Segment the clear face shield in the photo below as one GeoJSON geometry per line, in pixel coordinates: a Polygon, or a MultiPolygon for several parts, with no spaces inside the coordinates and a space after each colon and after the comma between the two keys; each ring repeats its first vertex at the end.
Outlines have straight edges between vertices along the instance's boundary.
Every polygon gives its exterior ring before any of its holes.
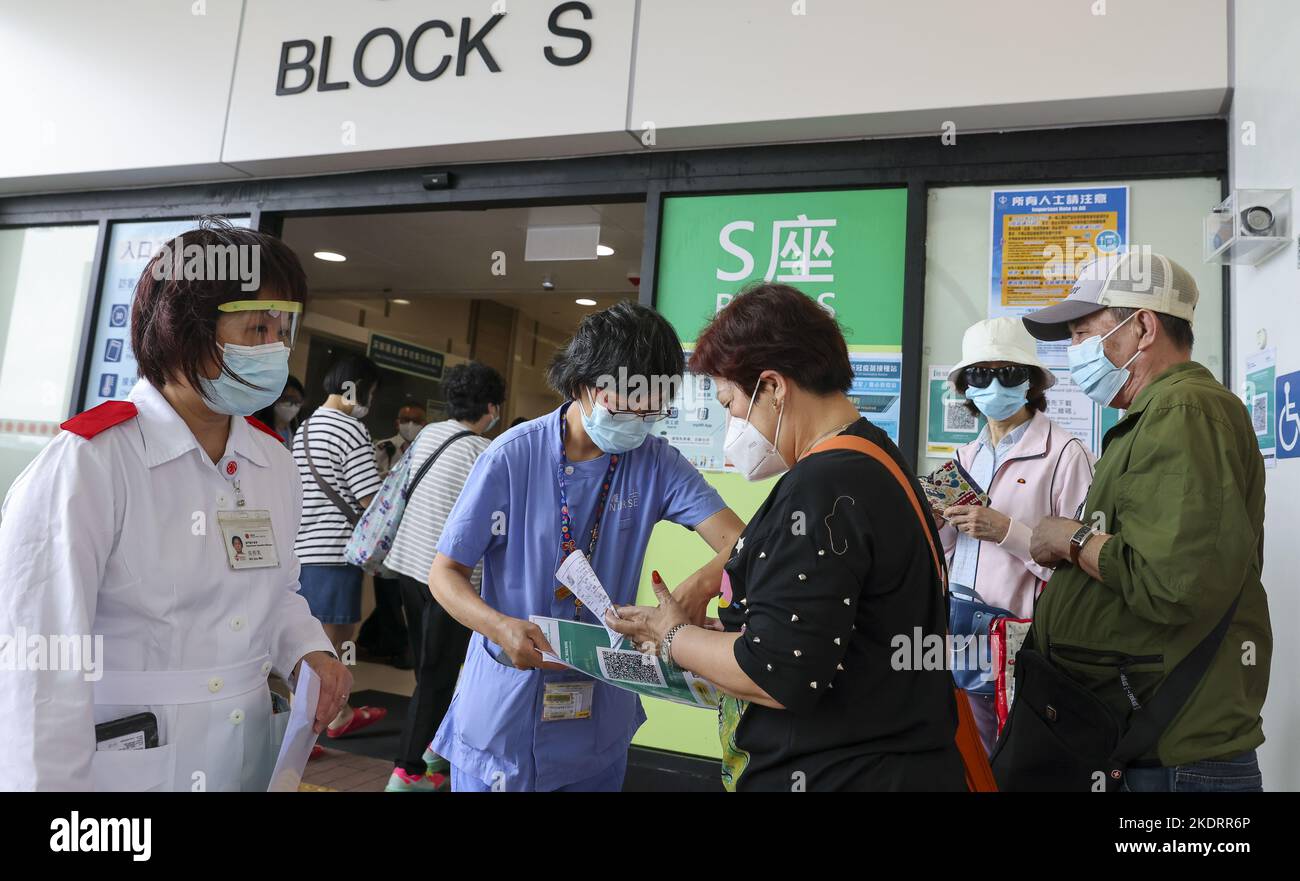
{"type": "Polygon", "coordinates": [[[252,347],[280,343],[292,350],[300,323],[303,304],[292,301],[268,300],[239,300],[220,304],[218,308],[217,337],[221,343],[252,347]]]}

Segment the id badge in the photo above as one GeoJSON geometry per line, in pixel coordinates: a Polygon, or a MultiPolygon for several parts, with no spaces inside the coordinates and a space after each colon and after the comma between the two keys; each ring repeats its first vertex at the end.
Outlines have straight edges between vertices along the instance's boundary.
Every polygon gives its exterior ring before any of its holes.
{"type": "Polygon", "coordinates": [[[542,722],[578,719],[591,718],[594,689],[594,682],[587,682],[549,682],[545,684],[542,709],[542,722]]]}
{"type": "Polygon", "coordinates": [[[234,570],[254,568],[277,567],[279,563],[277,555],[270,511],[266,510],[217,511],[217,517],[229,566],[234,570]]]}

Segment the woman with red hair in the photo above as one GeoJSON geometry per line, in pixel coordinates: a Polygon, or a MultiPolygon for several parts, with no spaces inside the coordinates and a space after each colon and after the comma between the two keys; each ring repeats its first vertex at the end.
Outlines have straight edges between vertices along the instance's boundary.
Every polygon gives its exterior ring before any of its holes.
{"type": "Polygon", "coordinates": [[[729,411],[726,451],[730,463],[750,481],[783,474],[736,543],[721,580],[720,631],[695,625],[657,582],[658,607],[621,606],[606,622],[640,644],[657,645],[661,658],[715,683],[724,694],[720,710],[723,784],[733,790],[965,790],[963,759],[954,742],[959,713],[942,651],[925,653],[947,631],[942,571],[933,523],[914,506],[923,496],[897,448],[883,431],[861,416],[845,393],[853,382],[847,348],[837,321],[808,297],[787,285],[759,284],[736,297],[701,333],[689,369],[715,378],[719,402],[729,411]],[[862,455],[860,440],[876,453],[862,455]]]}

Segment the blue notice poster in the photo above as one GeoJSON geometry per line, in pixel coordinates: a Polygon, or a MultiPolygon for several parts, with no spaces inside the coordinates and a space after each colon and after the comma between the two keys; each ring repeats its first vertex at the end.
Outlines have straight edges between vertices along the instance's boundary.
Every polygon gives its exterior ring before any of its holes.
{"type": "MultiPolygon", "coordinates": [[[[125,399],[138,378],[137,361],[130,345],[130,313],[135,290],[139,277],[154,255],[173,238],[198,226],[197,219],[114,223],[112,228],[97,312],[83,409],[89,409],[106,401],[125,399]]],[[[248,226],[248,218],[233,218],[228,221],[235,226],[248,226]]]]}
{"type": "Polygon", "coordinates": [[[1100,186],[1094,187],[994,190],[991,195],[991,237],[989,302],[988,317],[1017,317],[1065,299],[1084,262],[1121,251],[1128,245],[1129,194],[1127,186],[1100,186]]]}

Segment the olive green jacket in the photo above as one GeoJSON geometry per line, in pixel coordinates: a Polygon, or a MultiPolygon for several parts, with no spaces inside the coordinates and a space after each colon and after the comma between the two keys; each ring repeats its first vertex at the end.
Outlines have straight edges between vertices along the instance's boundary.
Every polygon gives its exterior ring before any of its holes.
{"type": "Polygon", "coordinates": [[[1033,642],[1063,670],[1105,702],[1121,720],[1128,720],[1133,704],[1122,683],[1125,678],[1138,704],[1145,704],[1169,672],[1215,626],[1240,591],[1240,604],[1210,669],[1159,742],[1157,759],[1165,766],[1229,757],[1258,747],[1264,740],[1260,712],[1267,690],[1272,643],[1267,598],[1261,582],[1265,488],[1263,462],[1249,416],[1241,402],[1199,364],[1187,361],[1165,370],[1139,393],[1125,417],[1105,435],[1103,450],[1080,519],[1113,536],[1100,549],[1100,582],[1079,568],[1062,565],[1051,577],[1035,611],[1033,642]]]}

